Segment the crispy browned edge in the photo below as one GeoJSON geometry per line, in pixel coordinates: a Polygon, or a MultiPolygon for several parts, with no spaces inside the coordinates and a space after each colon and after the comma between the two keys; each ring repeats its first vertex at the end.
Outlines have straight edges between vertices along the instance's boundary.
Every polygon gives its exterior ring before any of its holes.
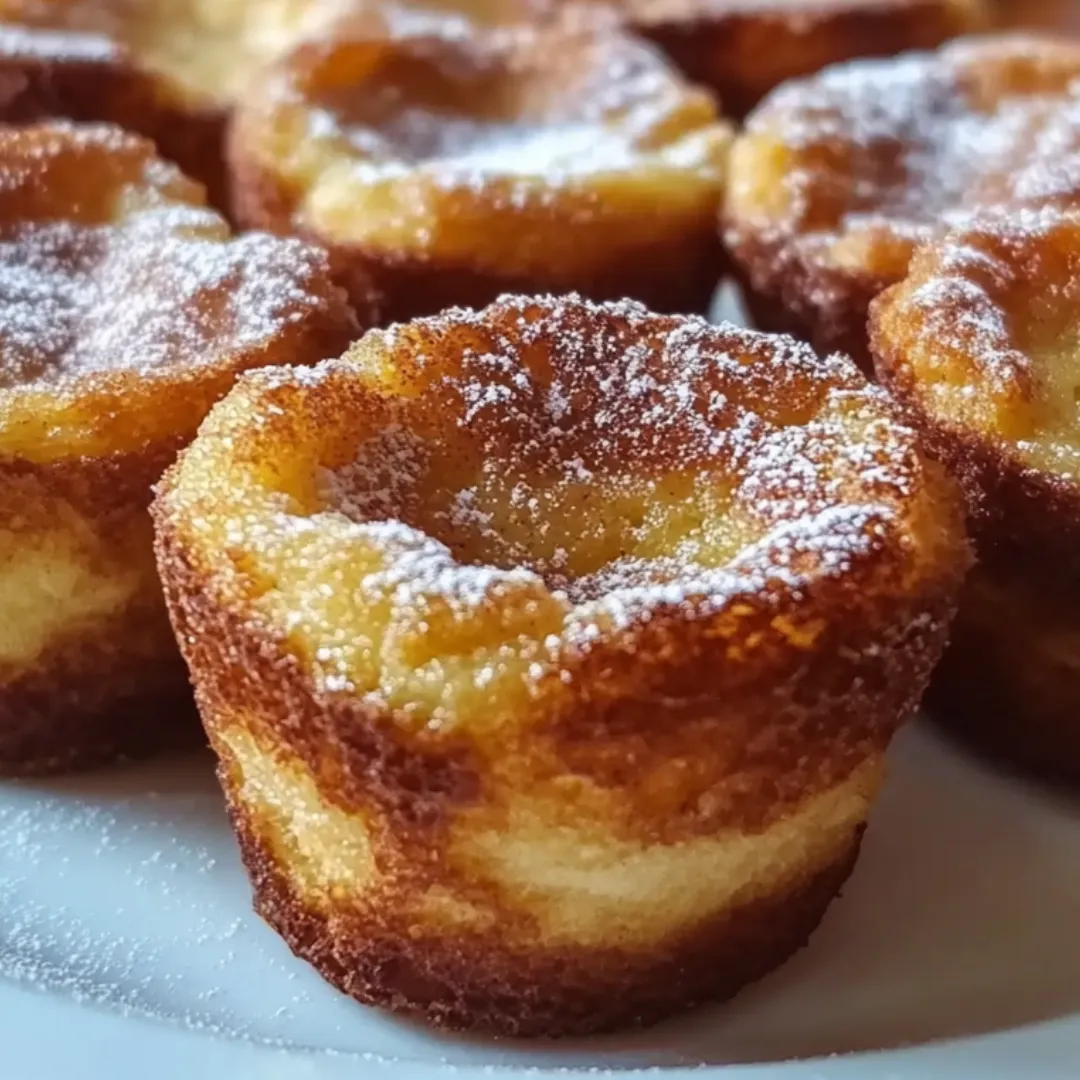
{"type": "MultiPolygon", "coordinates": [[[[161,503],[156,508],[158,558],[174,625],[191,669],[204,725],[221,760],[219,772],[254,890],[256,910],[333,985],[361,1001],[458,1029],[476,1029],[518,1036],[583,1034],[654,1022],[699,1003],[726,999],[746,983],[767,973],[805,942],[854,865],[861,829],[834,862],[790,885],[785,891],[732,910],[649,953],[591,948],[511,952],[505,945],[504,927],[523,918],[511,905],[500,910],[500,927],[468,936],[415,936],[396,898],[447,880],[463,885],[441,860],[447,819],[454,809],[479,798],[483,767],[464,736],[433,753],[410,743],[393,725],[349,702],[320,701],[307,675],[268,630],[235,611],[216,609],[205,589],[207,571],[195,569],[161,503]],[[374,802],[384,822],[376,855],[382,867],[394,867],[396,881],[361,908],[344,899],[320,912],[292,889],[290,867],[280,861],[239,799],[228,747],[216,734],[238,722],[280,761],[299,759],[329,804],[349,810],[374,802]],[[326,779],[327,762],[340,783],[335,789],[326,779]]],[[[896,649],[900,670],[863,672],[871,683],[889,680],[879,708],[868,715],[837,717],[854,727],[832,761],[825,761],[824,741],[804,732],[791,747],[777,748],[778,760],[788,764],[789,755],[803,758],[801,779],[811,786],[823,775],[837,781],[885,744],[913,706],[944,638],[944,627],[933,641],[896,649]]],[[[577,732],[568,727],[559,733],[580,772],[602,774],[605,765],[593,760],[593,749],[610,748],[626,724],[656,729],[658,705],[591,717],[586,699],[577,732]]],[[[805,794],[765,780],[732,823],[753,831],[764,829],[805,794]]],[[[840,694],[856,676],[839,663],[839,669],[818,674],[840,694]]],[[[652,832],[669,833],[666,822],[652,822],[652,832]]],[[[489,885],[477,887],[498,904],[489,885]]]]}
{"type": "Polygon", "coordinates": [[[905,50],[933,48],[955,36],[987,27],[990,15],[982,0],[968,4],[946,0],[849,0],[845,3],[807,1],[794,4],[713,4],[702,0],[699,17],[664,20],[663,2],[646,9],[646,18],[629,22],[632,28],[659,46],[690,79],[715,89],[729,114],[742,118],[767,92],[788,79],[811,74],[830,64],[860,57],[888,56],[905,50]]]}
{"type": "MultiPolygon", "coordinates": [[[[732,260],[732,277],[738,285],[753,324],[764,331],[788,333],[811,344],[821,354],[840,352],[853,358],[863,372],[872,376],[875,364],[869,347],[867,323],[870,305],[879,294],[902,278],[903,268],[891,277],[848,268],[836,269],[804,256],[794,248],[790,236],[779,239],[745,227],[723,210],[719,227],[732,260]]],[[[901,249],[901,241],[895,237],[893,256],[901,249]]],[[[907,244],[907,256],[914,252],[915,241],[907,244]]]]}
{"type": "MultiPolygon", "coordinates": [[[[310,906],[290,886],[288,874],[259,836],[259,829],[235,800],[230,799],[230,815],[253,888],[256,912],[283,938],[295,955],[311,963],[327,981],[360,1002],[423,1020],[440,1028],[493,1032],[516,1037],[564,1037],[648,1026],[696,1005],[727,1000],[748,984],[768,974],[805,945],[856,864],[863,828],[855,830],[850,844],[830,864],[790,885],[781,893],[738,906],[649,954],[591,949],[512,954],[501,948],[498,932],[471,937],[412,940],[403,928],[391,928],[344,908],[329,916],[310,906]]],[[[220,769],[226,792],[230,790],[227,765],[220,769]]]]}
{"type": "MultiPolygon", "coordinates": [[[[500,927],[524,926],[517,940],[530,940],[531,919],[489,883],[467,879],[443,857],[454,812],[484,799],[485,754],[468,730],[431,736],[356,698],[323,693],[282,636],[239,596],[222,599],[232,563],[194,543],[172,501],[173,469],[162,482],[154,506],[157,557],[173,624],[193,677],[203,722],[222,761],[222,775],[263,915],[334,984],[365,1001],[425,1015],[436,1023],[525,1034],[581,1032],[652,1020],[701,999],[726,996],[772,966],[803,941],[850,868],[856,846],[812,880],[729,915],[648,956],[589,949],[513,953],[499,931],[453,941],[411,935],[401,900],[440,883],[468,896],[480,889],[486,905],[500,912],[500,927]],[[240,807],[225,732],[237,724],[273,758],[309,774],[326,803],[376,822],[376,857],[385,881],[363,899],[336,899],[329,914],[309,910],[290,890],[291,875],[240,807]]],[[[940,486],[942,527],[950,538],[919,588],[896,595],[897,550],[888,543],[854,564],[851,573],[784,601],[747,593],[730,637],[695,628],[676,612],[659,613],[643,627],[632,648],[603,649],[581,658],[568,704],[505,750],[527,755],[540,739],[564,769],[625,792],[630,812],[614,833],[645,843],[672,843],[730,828],[757,835],[885,750],[898,725],[913,711],[944,643],[967,558],[958,504],[944,471],[933,465],[927,482],[940,486]],[[720,792],[711,805],[694,797],[672,808],[625,775],[632,747],[635,776],[674,757],[694,757],[720,792]],[[820,615],[826,627],[807,654],[777,624],[784,613],[796,620],[820,615]],[[718,696],[758,736],[732,757],[725,748],[742,728],[728,728],[714,706],[718,696]],[[647,701],[611,691],[643,667],[655,673],[655,692],[647,701]],[[754,641],[744,653],[731,641],[754,641]]],[[[267,390],[277,408],[258,427],[260,439],[289,440],[288,387],[267,390]]]]}
{"type": "MultiPolygon", "coordinates": [[[[95,59],[59,53],[50,56],[43,43],[30,51],[11,47],[9,40],[0,32],[0,121],[19,125],[58,117],[83,122],[110,122],[153,140],[160,153],[206,186],[210,203],[223,212],[228,210],[229,183],[225,155],[226,110],[184,106],[169,89],[164,80],[138,67],[128,53],[117,45],[109,54],[95,59]]],[[[105,41],[95,35],[85,35],[89,40],[105,41]]],[[[25,32],[34,36],[33,27],[25,32]]]]}
{"type": "MultiPolygon", "coordinates": [[[[1080,490],[1064,478],[1028,467],[1002,443],[929,414],[920,401],[917,383],[900,345],[883,330],[876,313],[887,309],[899,284],[883,292],[870,306],[869,339],[877,376],[893,395],[911,423],[920,429],[929,454],[945,464],[960,483],[968,508],[968,527],[979,561],[969,584],[974,588],[980,575],[1003,584],[1019,580],[1031,591],[1044,590],[1047,602],[1060,610],[1063,596],[1074,596],[1080,604],[1080,490]]],[[[972,746],[998,760],[1051,779],[1080,784],[1080,679],[1047,666],[1041,674],[1053,686],[1036,696],[1029,692],[1019,666],[1024,659],[1010,654],[1007,640],[1014,627],[993,628],[965,617],[963,594],[948,648],[927,689],[926,707],[936,720],[972,746]]],[[[1043,633],[1040,626],[1026,628],[1033,639],[1043,633]]]]}
{"type": "Polygon", "coordinates": [[[383,323],[406,321],[456,306],[482,308],[504,293],[528,295],[573,291],[595,301],[636,299],[655,312],[667,314],[705,314],[728,264],[722,243],[710,228],[703,227],[695,242],[682,235],[666,246],[652,245],[632,255],[622,251],[619,260],[591,278],[577,277],[572,281],[499,275],[469,265],[426,261],[405,255],[395,258],[355,245],[336,243],[334,237],[307,230],[293,218],[301,193],[293,189],[248,147],[242,116],[230,125],[226,151],[231,180],[229,202],[236,219],[242,226],[301,236],[329,250],[336,277],[360,311],[374,307],[383,323]]]}

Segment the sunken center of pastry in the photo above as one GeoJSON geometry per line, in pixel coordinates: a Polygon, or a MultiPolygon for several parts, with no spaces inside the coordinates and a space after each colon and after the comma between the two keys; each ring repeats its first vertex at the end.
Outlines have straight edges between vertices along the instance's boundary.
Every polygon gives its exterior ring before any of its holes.
{"type": "Polygon", "coordinates": [[[320,84],[313,101],[315,131],[336,131],[355,160],[387,170],[429,166],[452,170],[451,175],[556,177],[624,169],[642,155],[659,152],[715,119],[696,96],[680,92],[669,75],[656,70],[652,55],[604,66],[599,41],[570,37],[541,43],[532,51],[504,45],[478,49],[453,42],[418,39],[381,46],[359,43],[342,47],[314,80],[320,84]]]}
{"type": "MultiPolygon", "coordinates": [[[[759,338],[736,339],[736,352],[724,348],[715,331],[700,320],[639,325],[639,309],[627,306],[630,323],[560,324],[556,313],[540,331],[523,320],[517,340],[462,337],[440,345],[406,344],[404,351],[459,349],[445,370],[387,368],[386,379],[402,381],[383,401],[379,417],[364,417],[368,433],[348,460],[325,469],[321,481],[323,508],[336,510],[358,523],[399,522],[445,545],[457,563],[531,571],[578,603],[635,581],[670,582],[690,572],[723,568],[793,514],[811,519],[836,501],[823,477],[848,471],[842,443],[858,444],[865,434],[861,417],[800,362],[784,369],[788,357],[738,356],[737,346],[761,349],[759,338]]],[[[386,332],[386,340],[412,333],[406,328],[386,332]]]]}
{"type": "Polygon", "coordinates": [[[612,587],[611,574],[647,571],[651,580],[669,578],[686,565],[713,567],[724,564],[747,539],[748,524],[728,515],[733,482],[719,456],[709,453],[710,421],[643,373],[634,375],[635,356],[627,355],[627,375],[609,371],[605,380],[559,377],[559,356],[515,369],[491,353],[465,357],[460,375],[392,412],[387,425],[361,445],[354,460],[324,476],[327,503],[357,521],[398,520],[447,546],[457,563],[532,570],[550,587],[568,591],[576,599],[587,599],[612,587]]]}
{"type": "Polygon", "coordinates": [[[693,473],[690,459],[666,472],[659,462],[646,463],[633,457],[617,463],[610,453],[591,453],[574,426],[582,426],[579,416],[563,414],[555,424],[514,423],[530,444],[518,454],[504,447],[493,457],[492,439],[478,438],[463,429],[440,441],[401,429],[391,429],[364,444],[355,462],[334,472],[328,486],[328,503],[357,521],[398,520],[447,546],[457,564],[531,570],[551,588],[568,591],[575,600],[591,599],[616,584],[618,573],[646,573],[650,580],[670,579],[687,566],[714,567],[723,564],[742,544],[747,526],[726,516],[731,487],[722,475],[693,473]]]}

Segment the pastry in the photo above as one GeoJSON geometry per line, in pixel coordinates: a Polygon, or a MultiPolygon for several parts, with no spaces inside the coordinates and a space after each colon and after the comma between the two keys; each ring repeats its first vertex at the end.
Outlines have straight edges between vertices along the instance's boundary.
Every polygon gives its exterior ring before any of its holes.
{"type": "Polygon", "coordinates": [[[887,291],[872,305],[872,342],[880,376],[924,430],[929,447],[960,478],[970,503],[970,526],[980,560],[965,586],[951,644],[932,682],[927,702],[936,718],[1006,761],[1070,782],[1080,782],[1080,502],[1080,442],[1076,419],[1076,314],[1080,300],[1080,218],[1052,208],[989,211],[918,250],[907,278],[887,291]]]}
{"type": "Polygon", "coordinates": [[[373,279],[387,318],[401,320],[459,304],[484,305],[503,292],[579,291],[598,299],[632,297],[666,311],[705,311],[721,273],[720,245],[714,233],[731,133],[709,95],[686,84],[649,46],[618,34],[565,27],[480,29],[461,37],[374,33],[366,22],[339,26],[336,34],[301,46],[266,73],[238,111],[230,142],[236,213],[245,224],[311,236],[330,248],[343,283],[359,270],[363,287],[373,279]]]}
{"type": "Polygon", "coordinates": [[[223,143],[227,117],[256,69],[317,26],[360,7],[363,0],[0,0],[0,115],[5,121],[61,117],[79,121],[108,121],[154,139],[160,152],[207,185],[213,204],[225,208],[227,190],[223,143]]]}
{"type": "Polygon", "coordinates": [[[112,127],[53,124],[0,130],[0,611],[0,773],[43,773],[148,752],[198,730],[183,667],[168,625],[153,561],[149,515],[151,486],[240,370],[274,362],[310,363],[340,351],[356,333],[355,316],[329,277],[325,256],[301,242],[256,234],[233,239],[223,219],[205,206],[201,187],[155,156],[151,143],[112,127]]]}
{"type": "Polygon", "coordinates": [[[1074,157],[1080,145],[1080,43],[1015,34],[960,40],[936,52],[842,65],[780,88],[754,112],[733,148],[723,228],[756,323],[763,328],[787,330],[810,339],[819,350],[844,350],[869,369],[866,329],[867,307],[876,294],[903,277],[914,246],[978,207],[1021,199],[1031,205],[1080,203],[1080,170],[1051,193],[1030,184],[1048,179],[1040,161],[1074,157]]]}
{"type": "Polygon", "coordinates": [[[731,114],[744,116],[766,93],[787,80],[813,74],[825,66],[859,57],[892,55],[906,50],[934,48],[952,37],[984,28],[988,18],[984,0],[783,0],[612,0],[611,7],[618,21],[657,44],[690,79],[715,89],[731,114]]]}
{"type": "Polygon", "coordinates": [[[311,369],[264,370],[242,378],[163,482],[154,506],[159,567],[261,913],[293,949],[348,995],[443,1025],[522,1035],[577,1034],[651,1022],[698,1002],[722,999],[773,968],[804,943],[852,868],[892,734],[914,708],[943,643],[967,559],[960,500],[944,470],[921,455],[914,430],[895,420],[890,400],[843,357],[820,359],[800,343],[692,318],[655,316],[636,304],[506,296],[481,312],[460,309],[368,334],[342,358],[311,369]]]}

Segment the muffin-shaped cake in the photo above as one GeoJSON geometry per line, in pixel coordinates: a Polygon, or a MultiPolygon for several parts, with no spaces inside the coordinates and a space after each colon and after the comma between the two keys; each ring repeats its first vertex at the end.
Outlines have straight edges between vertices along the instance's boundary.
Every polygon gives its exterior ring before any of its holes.
{"type": "Polygon", "coordinates": [[[1080,104],[1076,82],[1080,72],[1080,43],[1007,35],[959,41],[935,53],[910,54],[892,60],[855,62],[780,88],[754,112],[733,148],[724,229],[756,321],[767,329],[788,329],[809,337],[821,349],[841,348],[869,367],[865,320],[870,299],[904,276],[914,245],[975,207],[1020,197],[1029,202],[1080,203],[1080,168],[1066,175],[1047,170],[1080,149],[1080,104]]]}
{"type": "Polygon", "coordinates": [[[11,0],[0,0],[0,115],[5,121],[62,117],[80,121],[108,121],[155,139],[161,153],[207,184],[215,204],[222,205],[227,189],[223,150],[224,122],[256,69],[317,26],[361,6],[364,0],[11,0]]]}
{"type": "Polygon", "coordinates": [[[247,224],[314,236],[330,249],[345,283],[355,270],[374,279],[389,318],[403,319],[457,304],[483,305],[504,291],[576,290],[600,299],[633,297],[664,311],[705,310],[720,275],[720,246],[714,231],[730,138],[708,93],[689,87],[650,46],[616,33],[569,28],[478,29],[463,38],[372,32],[368,23],[299,47],[260,80],[238,112],[230,143],[236,213],[247,224]]]}
{"type": "Polygon", "coordinates": [[[354,335],[355,319],[329,275],[324,255],[302,243],[259,234],[233,239],[221,217],[205,207],[202,188],[154,156],[150,143],[112,128],[54,125],[0,131],[0,612],[0,773],[43,772],[147,751],[198,729],[154,568],[148,507],[153,483],[241,369],[276,362],[313,362],[340,351],[354,335]]]}
{"type": "MultiPolygon", "coordinates": [[[[714,88],[729,111],[742,116],[767,93],[785,80],[812,74],[827,65],[858,57],[890,55],[906,50],[932,48],[957,35],[984,28],[989,18],[984,0],[783,0],[608,0],[617,20],[659,45],[690,79],[714,88]]],[[[577,5],[583,0],[561,0],[577,5]]]]}
{"type": "Polygon", "coordinates": [[[936,716],[980,745],[1012,761],[1073,782],[1080,781],[1080,441],[1076,404],[1080,370],[1075,343],[1080,326],[1080,218],[1051,209],[989,213],[919,250],[905,280],[882,295],[872,307],[872,340],[879,373],[925,430],[931,450],[954,470],[969,496],[971,527],[980,559],[965,588],[951,643],[927,699],[936,716]]]}
{"type": "Polygon", "coordinates": [[[262,914],[298,954],[351,996],[453,1027],[556,1036],[647,1023],[699,1001],[722,999],[775,966],[806,940],[852,867],[892,733],[915,706],[942,645],[967,557],[959,498],[943,469],[921,457],[914,431],[893,419],[891,402],[845,358],[818,359],[806,345],[693,318],[655,316],[636,304],[504,297],[482,312],[460,310],[369,334],[341,359],[310,370],[262,371],[242,379],[164,480],[154,507],[159,567],[262,914]]]}

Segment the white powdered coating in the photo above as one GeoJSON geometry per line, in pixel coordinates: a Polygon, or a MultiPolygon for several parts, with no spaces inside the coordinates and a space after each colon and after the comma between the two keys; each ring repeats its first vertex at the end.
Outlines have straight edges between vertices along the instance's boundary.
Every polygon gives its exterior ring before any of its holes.
{"type": "Polygon", "coordinates": [[[1068,94],[1048,108],[1045,119],[1032,132],[1030,146],[1019,164],[1018,171],[1008,180],[1008,192],[1012,198],[1026,205],[1037,207],[1044,204],[1074,205],[1080,197],[1080,77],[1070,85],[1068,94]]]}
{"type": "Polygon", "coordinates": [[[280,950],[251,914],[249,893],[209,760],[182,760],[167,764],[149,764],[41,786],[8,782],[0,796],[0,906],[6,914],[0,929],[0,982],[128,1017],[136,1026],[150,1019],[217,1037],[306,1051],[312,1043],[350,1052],[356,1010],[280,950]]]}
{"type": "MultiPolygon", "coordinates": [[[[564,632],[544,648],[552,662],[567,644],[583,649],[605,629],[646,621],[659,609],[680,609],[698,619],[740,595],[799,592],[815,580],[847,574],[855,561],[878,549],[889,531],[903,528],[900,508],[919,483],[913,432],[892,420],[881,391],[865,384],[846,358],[817,358],[807,346],[697,319],[660,319],[634,303],[595,305],[579,300],[502,298],[496,316],[455,310],[423,323],[422,345],[414,355],[429,389],[399,403],[393,424],[362,445],[357,461],[322,478],[328,504],[356,522],[357,535],[380,550],[384,568],[364,581],[364,591],[388,593],[403,619],[433,596],[464,620],[491,601],[547,588],[565,612],[564,632]],[[666,550],[649,557],[619,555],[590,570],[574,571],[581,551],[604,550],[610,529],[625,526],[625,548],[665,535],[666,550]],[[440,336],[464,325],[477,330],[485,344],[448,363],[439,354],[440,336]],[[664,513],[678,514],[693,497],[705,519],[665,531],[664,513]],[[465,461],[468,484],[440,489],[440,469],[465,461]],[[609,503],[642,508],[640,522],[628,524],[604,510],[609,503]],[[409,426],[410,408],[438,417],[426,435],[409,426]],[[742,531],[726,540],[727,516],[743,521],[742,531]],[[481,561],[461,552],[485,552],[481,561]]],[[[378,332],[389,349],[416,347],[408,327],[378,332]]]]}
{"type": "Polygon", "coordinates": [[[305,100],[294,90],[285,92],[291,103],[307,110],[309,143],[326,142],[332,152],[349,147],[355,181],[365,182],[422,172],[425,181],[447,187],[482,186],[493,179],[557,181],[631,169],[644,157],[686,154],[685,167],[700,167],[701,149],[678,138],[672,146],[657,145],[657,134],[685,107],[690,91],[651,49],[621,36],[567,35],[536,39],[536,31],[504,28],[472,37],[440,34],[437,40],[404,33],[397,66],[388,64],[386,78],[369,81],[347,99],[338,93],[331,101],[305,100]],[[412,68],[415,79],[429,86],[427,98],[397,74],[412,68]]]}
{"type": "Polygon", "coordinates": [[[865,331],[868,304],[876,293],[904,276],[914,248],[983,208],[1005,204],[1075,204],[1080,196],[1080,46],[1019,35],[962,39],[935,52],[850,62],[780,87],[749,117],[745,134],[733,150],[723,231],[726,244],[742,268],[763,309],[778,308],[819,345],[844,348],[868,365],[865,331]]]}
{"type": "Polygon", "coordinates": [[[1056,483],[1075,483],[1080,474],[1076,408],[1077,366],[1074,360],[1080,331],[1080,221],[1052,205],[1038,208],[1013,207],[984,212],[923,248],[914,258],[909,278],[875,314],[875,332],[891,374],[934,420],[1008,456],[1019,453],[1022,469],[1053,473],[1056,483]]]}
{"type": "MultiPolygon", "coordinates": [[[[701,618],[718,611],[740,596],[763,595],[775,601],[777,587],[797,595],[815,580],[849,574],[856,559],[868,556],[879,546],[888,527],[896,523],[894,510],[878,505],[865,506],[834,506],[818,514],[779,524],[743,551],[725,568],[705,568],[673,560],[656,562],[620,561],[602,569],[586,588],[597,599],[582,601],[568,617],[564,638],[578,648],[587,647],[601,628],[610,629],[646,623],[660,609],[681,609],[688,618],[701,618]]],[[[553,649],[553,661],[561,650],[553,649]]]]}
{"type": "MultiPolygon", "coordinates": [[[[818,75],[786,85],[774,93],[747,123],[750,134],[778,136],[794,155],[780,180],[785,193],[783,213],[763,228],[781,236],[790,233],[825,234],[877,227],[906,240],[921,240],[940,219],[961,219],[973,205],[996,202],[1015,193],[1029,199],[1075,195],[1077,188],[1059,169],[1063,154],[1075,157],[1080,144],[1074,117],[1080,105],[1080,49],[1071,56],[1049,44],[1017,36],[960,43],[933,53],[913,53],[885,60],[861,60],[829,68],[818,75]],[[1040,69],[1040,50],[1049,47],[1052,58],[1040,69]],[[1027,78],[1016,76],[1015,69],[1027,71],[1027,78]],[[1027,175],[1013,176],[1024,165],[1027,175]]],[[[739,221],[734,221],[731,235],[739,237],[739,221]]]]}
{"type": "Polygon", "coordinates": [[[143,214],[118,229],[111,226],[87,228],[62,222],[17,227],[0,232],[0,387],[54,383],[95,372],[132,370],[148,376],[161,369],[217,363],[234,352],[271,342],[284,324],[303,319],[316,300],[303,286],[304,278],[319,269],[319,261],[303,243],[254,235],[232,241],[193,238],[178,231],[188,225],[193,212],[184,208],[143,214]]]}
{"type": "MultiPolygon", "coordinates": [[[[1052,205],[1035,207],[992,208],[973,216],[968,223],[945,233],[919,257],[917,284],[903,295],[903,305],[917,314],[920,338],[966,355],[987,380],[986,389],[1003,390],[1031,366],[1021,350],[1051,310],[1075,309],[1080,291],[1080,262],[1074,249],[1076,230],[1069,214],[1052,205]],[[1033,280],[1039,281],[1038,308],[1019,318],[1009,303],[1033,280]],[[1060,249],[1067,257],[1060,261],[1050,254],[1060,249]]],[[[1056,330],[1065,339],[1074,326],[1072,320],[1056,330]]]]}
{"type": "Polygon", "coordinates": [[[0,165],[0,390],[62,383],[103,372],[131,371],[145,375],[228,362],[235,354],[270,344],[284,327],[310,317],[326,301],[309,287],[326,273],[325,256],[299,241],[255,233],[232,239],[223,221],[213,210],[164,199],[158,189],[176,180],[173,169],[149,158],[134,177],[115,176],[117,217],[106,221],[89,220],[66,186],[71,183],[67,170],[80,168],[80,154],[132,153],[132,141],[104,128],[74,128],[56,125],[51,142],[31,146],[32,135],[0,165]]]}
{"type": "Polygon", "coordinates": [[[921,336],[947,350],[968,353],[991,379],[1010,373],[1006,379],[1011,383],[1011,374],[1024,365],[1022,359],[1011,343],[1011,329],[1004,309],[983,284],[971,279],[968,273],[974,262],[983,268],[993,261],[991,256],[966,243],[954,245],[946,239],[951,248],[943,262],[942,271],[914,289],[906,301],[921,320],[921,336]]]}
{"type": "Polygon", "coordinates": [[[434,448],[401,425],[391,425],[378,432],[367,444],[364,460],[335,471],[323,470],[321,477],[329,501],[348,517],[358,521],[384,519],[400,512],[404,501],[415,495],[415,488],[424,473],[429,468],[434,448]]]}

